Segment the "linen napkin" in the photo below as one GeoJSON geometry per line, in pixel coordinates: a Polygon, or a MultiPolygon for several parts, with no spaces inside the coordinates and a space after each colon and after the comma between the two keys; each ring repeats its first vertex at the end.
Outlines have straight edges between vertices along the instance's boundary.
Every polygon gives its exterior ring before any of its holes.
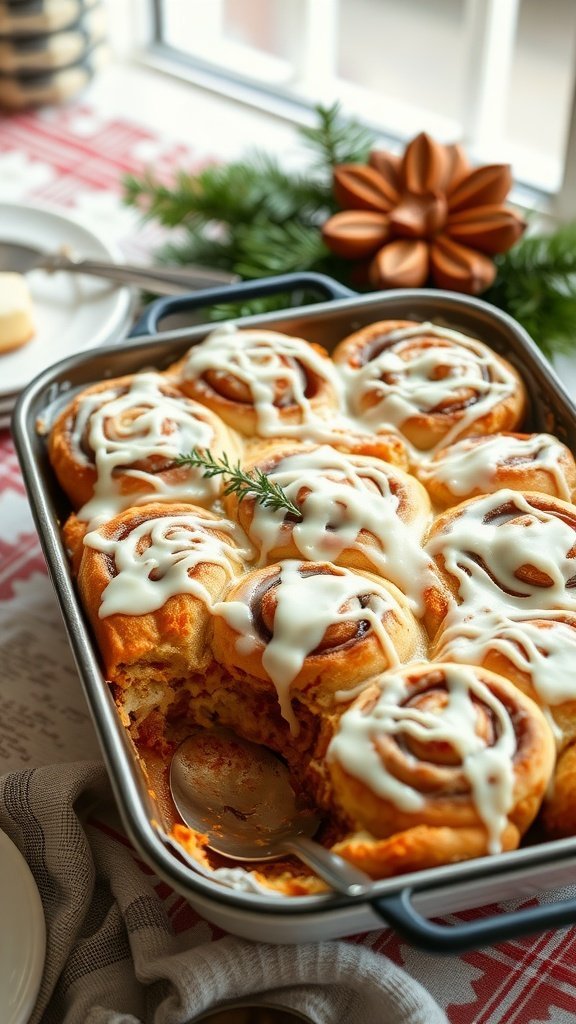
{"type": "Polygon", "coordinates": [[[30,1024],[185,1024],[234,1000],[279,1007],[277,1019],[270,1010],[268,1020],[282,1019],[282,1010],[293,1011],[318,1024],[442,1024],[447,1017],[421,985],[385,957],[359,945],[338,941],[284,945],[258,943],[230,936],[213,940],[211,930],[201,925],[175,936],[163,903],[129,849],[86,821],[90,810],[112,800],[104,768],[99,762],[76,762],[9,774],[0,779],[0,825],[27,859],[40,893],[47,925],[47,954],[42,984],[30,1024]]]}

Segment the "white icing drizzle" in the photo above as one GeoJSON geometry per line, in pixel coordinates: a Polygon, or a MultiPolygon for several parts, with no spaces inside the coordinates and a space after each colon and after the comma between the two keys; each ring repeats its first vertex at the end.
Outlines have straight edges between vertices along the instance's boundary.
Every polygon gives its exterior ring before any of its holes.
{"type": "Polygon", "coordinates": [[[471,390],[476,397],[469,407],[463,409],[456,422],[436,447],[447,445],[496,405],[514,392],[517,386],[517,379],[504,363],[497,361],[493,353],[483,343],[458,332],[426,322],[389,332],[386,336],[386,347],[378,356],[358,368],[341,364],[340,368],[348,387],[348,398],[352,411],[374,430],[402,430],[404,423],[412,417],[431,412],[438,407],[455,400],[464,392],[471,390]],[[452,341],[454,346],[431,346],[410,354],[406,360],[391,347],[421,335],[452,341]],[[363,398],[370,393],[377,396],[377,401],[363,410],[363,398]]]}
{"type": "Polygon", "coordinates": [[[576,574],[576,560],[568,554],[576,544],[576,532],[560,518],[534,508],[527,497],[518,492],[506,489],[474,501],[454,520],[449,531],[430,539],[426,548],[433,555],[443,554],[447,571],[459,581],[459,604],[449,609],[434,655],[437,660],[452,660],[468,664],[482,664],[490,651],[500,652],[520,671],[528,674],[536,696],[544,704],[552,707],[576,698],[576,626],[562,620],[562,613],[576,612],[576,588],[566,585],[576,574]],[[522,522],[482,521],[484,517],[510,501],[522,522]],[[516,573],[525,565],[533,566],[548,578],[550,586],[536,586],[519,579],[516,573]],[[480,558],[488,572],[477,562],[480,558]]]}
{"type": "Polygon", "coordinates": [[[306,395],[306,382],[302,369],[310,371],[328,386],[335,395],[340,396],[341,384],[332,361],[322,356],[305,340],[275,332],[257,329],[238,329],[234,324],[225,324],[208,335],[200,345],[192,347],[186,357],[182,378],[201,378],[208,370],[229,375],[243,383],[250,393],[256,414],[259,434],[263,437],[283,436],[300,438],[322,436],[330,432],[328,425],[321,419],[306,395]],[[285,400],[298,409],[300,423],[287,423],[282,416],[282,409],[274,403],[279,383],[283,385],[285,400]]]}
{"type": "Polygon", "coordinates": [[[447,572],[459,582],[459,602],[467,607],[467,611],[487,609],[546,611],[555,610],[576,611],[576,587],[566,586],[576,574],[576,559],[569,554],[576,543],[576,531],[560,517],[534,507],[523,493],[509,489],[502,489],[490,495],[473,500],[452,522],[448,530],[431,538],[425,546],[431,556],[443,555],[447,572]],[[548,584],[539,586],[518,578],[522,566],[532,566],[549,580],[548,584]],[[499,509],[509,505],[513,513],[497,514],[499,509]]]}
{"type": "Polygon", "coordinates": [[[283,897],[283,893],[259,882],[254,872],[239,867],[237,868],[215,868],[209,871],[209,877],[216,880],[226,887],[239,892],[249,892],[261,894],[273,897],[283,897]]]}
{"type": "Polygon", "coordinates": [[[467,438],[439,452],[433,461],[423,464],[419,470],[419,478],[425,485],[435,480],[445,484],[455,496],[464,496],[474,489],[487,493],[497,488],[496,477],[498,469],[511,461],[514,465],[543,470],[554,479],[558,497],[570,501],[571,490],[567,480],[563,461],[566,457],[566,449],[554,436],[542,433],[523,438],[501,435],[467,438]]]}
{"type": "MultiPolygon", "coordinates": [[[[307,656],[318,647],[328,628],[339,622],[368,622],[391,666],[398,664],[398,655],[382,621],[384,614],[391,609],[401,618],[405,615],[388,590],[368,579],[343,568],[338,568],[332,573],[316,573],[306,576],[306,566],[295,559],[281,562],[279,580],[274,589],[276,603],[272,636],[263,653],[262,663],[277,691],[281,714],[289,724],[294,736],[299,728],[290,703],[290,686],[301,670],[307,656]],[[368,603],[364,606],[357,599],[368,594],[368,603]],[[344,607],[351,601],[353,607],[344,607]]],[[[214,606],[214,611],[222,616],[240,635],[237,643],[242,651],[246,643],[258,645],[257,625],[247,605],[238,601],[221,601],[214,606]]]]}
{"type": "Polygon", "coordinates": [[[86,395],[80,402],[72,433],[72,443],[77,451],[81,452],[81,440],[85,433],[95,458],[97,477],[93,496],[78,513],[79,518],[95,525],[110,518],[129,507],[149,501],[207,503],[215,499],[219,489],[218,480],[204,478],[200,470],[192,468],[175,469],[168,474],[154,473],[134,468],[134,464],[149,459],[172,460],[195,447],[206,450],[213,443],[214,433],[209,410],[185,397],[173,397],[164,394],[161,389],[167,381],[157,373],[144,373],[136,376],[126,392],[119,395],[117,390],[101,391],[86,395]],[[146,486],[141,493],[121,493],[116,474],[121,469],[122,475],[143,481],[146,486]]]}
{"type": "MultiPolygon", "coordinates": [[[[424,588],[433,582],[429,556],[424,553],[420,541],[431,513],[427,502],[422,506],[419,492],[409,496],[410,510],[408,521],[403,521],[398,514],[399,499],[391,488],[391,482],[398,481],[401,488],[405,485],[400,473],[380,460],[359,458],[354,461],[328,446],[288,455],[267,475],[281,486],[291,501],[300,505],[303,518],[291,526],[292,539],[302,556],[311,561],[335,561],[346,548],[361,551],[377,572],[393,582],[410,600],[417,614],[422,614],[424,588]],[[368,531],[378,541],[378,547],[364,542],[358,537],[362,530],[368,531]],[[307,492],[303,500],[298,497],[303,490],[307,492]]],[[[281,542],[285,526],[285,510],[272,511],[255,502],[249,534],[261,546],[261,558],[264,563],[270,551],[281,542]]],[[[406,477],[407,488],[418,486],[414,478],[406,477]]]]}
{"type": "MultiPolygon", "coordinates": [[[[425,808],[425,796],[391,772],[375,746],[380,736],[412,737],[420,742],[445,743],[457,752],[461,763],[458,767],[468,781],[476,810],[488,833],[488,851],[495,854],[501,850],[501,837],[514,801],[514,757],[517,747],[515,732],[507,710],[485,684],[478,679],[472,669],[465,666],[443,665],[447,694],[446,705],[434,712],[403,704],[409,696],[410,689],[401,672],[387,673],[380,677],[381,695],[372,709],[365,712],[359,701],[344,713],[328,749],[328,760],[337,760],[349,774],[360,780],[375,794],[389,801],[403,811],[417,813],[425,808]],[[494,741],[489,746],[477,730],[477,714],[472,698],[488,708],[496,723],[494,741]]],[[[415,759],[407,753],[408,764],[415,759]]]]}
{"type": "Polygon", "coordinates": [[[242,552],[232,543],[226,542],[217,534],[226,533],[232,538],[236,531],[235,525],[225,520],[211,520],[192,514],[162,516],[146,520],[121,539],[107,538],[95,530],[86,535],[84,544],[113,558],[116,572],[103,592],[99,612],[100,619],[115,614],[141,615],[158,610],[174,595],[189,594],[202,600],[209,608],[212,604],[212,597],[200,581],[191,574],[199,565],[206,563],[221,566],[232,576],[232,566],[242,567],[242,552]]]}
{"type": "Polygon", "coordinates": [[[576,699],[576,619],[573,624],[559,620],[557,611],[532,611],[529,616],[513,610],[480,611],[476,608],[472,614],[462,607],[451,610],[434,655],[441,661],[455,661],[471,665],[481,665],[490,651],[498,652],[507,658],[518,671],[529,675],[535,693],[542,704],[553,706],[576,699]]]}

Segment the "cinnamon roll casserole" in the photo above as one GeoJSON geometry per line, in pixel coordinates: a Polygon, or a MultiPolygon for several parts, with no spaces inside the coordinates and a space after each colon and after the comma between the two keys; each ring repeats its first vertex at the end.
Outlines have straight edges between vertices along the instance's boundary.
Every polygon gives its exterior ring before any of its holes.
{"type": "MultiPolygon", "coordinates": [[[[47,451],[72,510],[63,530],[81,598],[119,714],[158,803],[164,825],[194,859],[223,879],[228,863],[180,821],[170,799],[166,772],[175,746],[194,730],[223,726],[276,752],[289,766],[294,788],[324,819],[316,838],[376,878],[515,849],[529,829],[546,837],[576,833],[572,778],[576,773],[576,468],[572,453],[551,434],[527,434],[528,397],[519,371],[478,339],[431,323],[382,320],[336,343],[333,355],[303,339],[256,328],[220,327],[168,369],[97,383],[76,395],[52,425],[47,451]],[[226,466],[276,487],[286,500],[268,508],[258,488],[230,489],[226,466]],[[197,460],[187,463],[180,457],[193,450],[197,460]]],[[[287,894],[320,891],[325,885],[289,856],[248,871],[257,886],[287,894]]]]}

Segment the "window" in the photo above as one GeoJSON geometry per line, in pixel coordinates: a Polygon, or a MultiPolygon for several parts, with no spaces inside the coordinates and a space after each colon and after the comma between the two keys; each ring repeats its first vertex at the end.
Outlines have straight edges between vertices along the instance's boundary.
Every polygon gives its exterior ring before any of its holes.
{"type": "Polygon", "coordinates": [[[518,183],[557,197],[562,213],[576,212],[576,126],[575,79],[576,57],[576,2],[570,0],[383,0],[152,0],[154,13],[151,53],[178,66],[183,74],[201,83],[300,121],[307,117],[314,102],[332,102],[337,96],[347,111],[354,113],[398,146],[423,129],[442,141],[462,140],[477,162],[510,161],[518,183]]]}

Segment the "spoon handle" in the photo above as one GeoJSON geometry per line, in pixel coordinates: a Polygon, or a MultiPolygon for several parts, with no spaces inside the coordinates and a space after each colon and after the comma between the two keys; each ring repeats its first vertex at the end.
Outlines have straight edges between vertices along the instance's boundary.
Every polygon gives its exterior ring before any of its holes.
{"type": "Polygon", "coordinates": [[[150,267],[121,263],[117,264],[93,259],[75,259],[61,253],[57,253],[45,258],[42,262],[42,268],[50,272],[63,271],[101,277],[121,283],[132,283],[161,295],[172,295],[220,284],[229,284],[238,280],[237,275],[216,269],[193,265],[165,268],[156,266],[150,267]]]}
{"type": "Polygon", "coordinates": [[[349,896],[357,896],[364,895],[373,884],[372,878],[336,854],[331,852],[313,840],[303,835],[299,835],[282,841],[282,848],[287,852],[293,853],[311,868],[336,891],[349,896]]]}

